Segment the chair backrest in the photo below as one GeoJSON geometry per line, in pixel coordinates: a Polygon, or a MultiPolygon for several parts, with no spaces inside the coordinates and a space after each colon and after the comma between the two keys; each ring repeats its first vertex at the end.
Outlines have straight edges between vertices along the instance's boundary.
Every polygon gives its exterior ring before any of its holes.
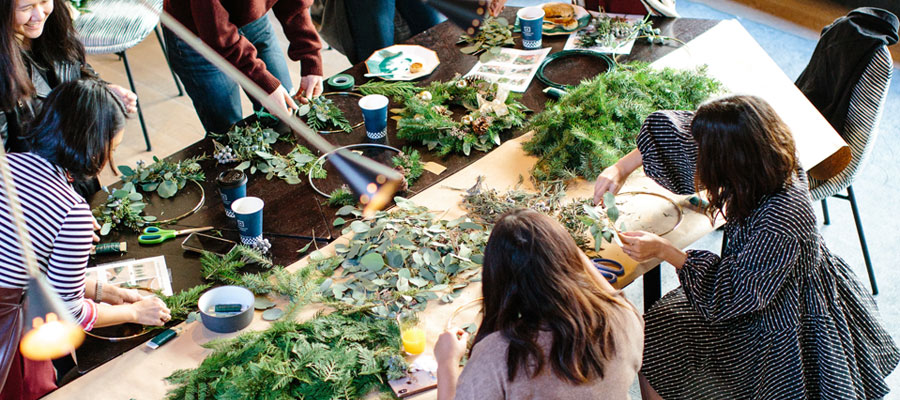
{"type": "Polygon", "coordinates": [[[875,51],[872,58],[852,92],[845,124],[841,135],[850,147],[852,158],[850,164],[839,174],[825,181],[809,178],[812,200],[817,201],[841,192],[852,184],[870,154],[878,132],[878,126],[885,103],[893,69],[893,62],[889,51],[885,45],[875,51]]]}

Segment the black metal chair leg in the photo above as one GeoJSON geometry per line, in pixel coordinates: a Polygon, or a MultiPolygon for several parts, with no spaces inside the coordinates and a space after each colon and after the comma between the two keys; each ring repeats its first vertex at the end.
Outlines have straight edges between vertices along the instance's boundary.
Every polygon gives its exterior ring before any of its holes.
{"type": "Polygon", "coordinates": [[[644,302],[643,307],[645,313],[651,308],[653,304],[661,298],[661,269],[659,265],[657,265],[643,275],[643,300],[644,302]]]}
{"type": "Polygon", "coordinates": [[[830,219],[826,199],[822,199],[821,202],[824,218],[823,222],[825,226],[830,224],[830,219]]]}
{"type": "Polygon", "coordinates": [[[163,53],[165,59],[172,75],[174,81],[178,90],[178,96],[183,96],[184,94],[182,86],[177,76],[172,68],[168,57],[167,50],[165,43],[159,31],[158,25],[154,30],[155,33],[163,53]]]}
{"type": "Polygon", "coordinates": [[[860,242],[872,290],[873,295],[877,295],[878,291],[874,271],[872,266],[868,249],[860,217],[858,208],[853,190],[852,191],[852,185],[847,187],[848,199],[850,202],[860,242]]]}
{"type": "MultiPolygon", "coordinates": [[[[148,152],[152,149],[148,133],[142,113],[141,104],[140,106],[140,101],[138,98],[137,105],[137,111],[139,118],[148,152]]],[[[119,55],[123,62],[130,85],[131,91],[137,94],[126,53],[124,51],[116,54],[119,55]]]]}

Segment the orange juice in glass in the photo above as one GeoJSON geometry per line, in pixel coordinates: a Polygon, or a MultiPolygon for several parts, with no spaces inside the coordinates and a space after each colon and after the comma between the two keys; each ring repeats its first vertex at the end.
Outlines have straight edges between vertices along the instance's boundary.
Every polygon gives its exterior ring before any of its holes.
{"type": "Polygon", "coordinates": [[[401,331],[401,338],[404,350],[411,355],[418,355],[424,352],[426,343],[426,335],[424,329],[417,326],[411,326],[401,331]]]}

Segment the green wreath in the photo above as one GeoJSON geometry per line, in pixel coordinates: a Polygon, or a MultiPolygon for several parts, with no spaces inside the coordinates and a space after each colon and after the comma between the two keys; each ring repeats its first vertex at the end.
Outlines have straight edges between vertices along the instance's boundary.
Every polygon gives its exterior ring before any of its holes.
{"type": "Polygon", "coordinates": [[[507,130],[523,126],[528,108],[517,101],[518,95],[511,93],[495,84],[480,79],[457,77],[447,82],[434,82],[413,96],[408,97],[405,101],[403,109],[399,110],[398,137],[419,142],[443,156],[453,152],[460,152],[468,156],[472,149],[486,152],[501,143],[500,135],[507,130]],[[453,106],[461,106],[468,112],[460,118],[454,119],[453,106]]]}

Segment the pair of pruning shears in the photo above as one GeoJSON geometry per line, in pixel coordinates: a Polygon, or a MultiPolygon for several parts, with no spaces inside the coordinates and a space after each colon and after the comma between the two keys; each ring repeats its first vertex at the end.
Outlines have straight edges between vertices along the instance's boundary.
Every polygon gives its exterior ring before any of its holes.
{"type": "Polygon", "coordinates": [[[618,277],[623,276],[625,272],[623,265],[619,262],[611,259],[601,258],[594,258],[592,261],[597,270],[607,279],[610,284],[616,283],[618,277]]]}
{"type": "Polygon", "coordinates": [[[162,229],[152,226],[144,229],[142,234],[139,236],[138,241],[141,244],[158,244],[178,236],[194,232],[201,232],[215,229],[211,226],[179,230],[172,230],[162,229]]]}

